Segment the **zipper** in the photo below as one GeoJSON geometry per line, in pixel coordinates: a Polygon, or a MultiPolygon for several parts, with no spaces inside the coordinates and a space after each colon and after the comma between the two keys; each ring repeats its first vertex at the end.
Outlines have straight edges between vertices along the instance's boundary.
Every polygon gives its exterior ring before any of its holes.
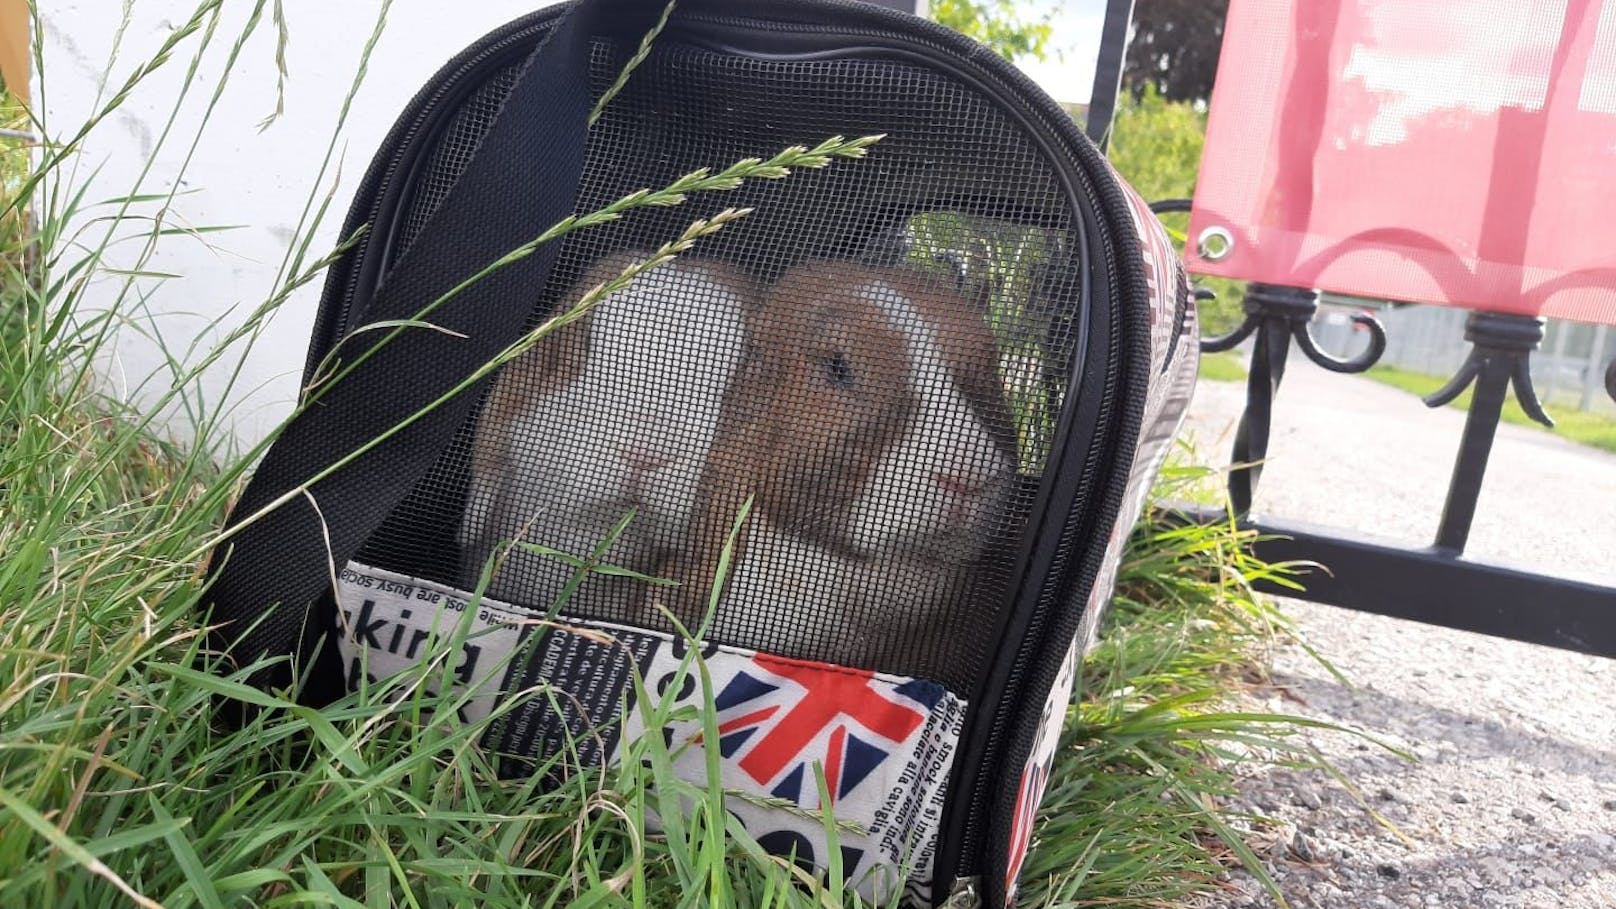
{"type": "MultiPolygon", "coordinates": [[[[472,55],[458,63],[451,62],[452,71],[435,73],[426,84],[435,87],[428,98],[411,102],[411,107],[419,109],[402,135],[386,137],[384,144],[392,147],[386,169],[366,180],[356,193],[356,198],[369,193],[370,199],[363,219],[354,219],[351,211],[344,235],[364,224],[374,230],[382,213],[383,192],[398,175],[398,170],[422,132],[438,113],[438,107],[462,79],[489,63],[490,59],[550,28],[563,11],[557,6],[528,15],[486,36],[460,56],[472,55]]],[[[670,30],[683,31],[679,26],[689,22],[735,29],[821,35],[829,38],[843,36],[897,40],[947,56],[955,50],[925,37],[872,28],[837,26],[833,29],[811,23],[766,21],[740,17],[688,12],[670,24],[670,30]]],[[[335,320],[321,345],[327,348],[346,332],[361,277],[364,258],[377,252],[372,248],[377,239],[373,233],[361,247],[362,255],[354,260],[341,289],[335,296],[336,305],[335,320]]],[[[872,12],[863,4],[829,0],[824,7],[852,9],[865,14],[872,12]]],[[[1015,93],[1015,87],[1004,84],[991,73],[979,72],[999,89],[1015,93]]],[[[1042,112],[1034,111],[1046,132],[1051,125],[1042,112]]],[[[318,358],[311,357],[310,370],[318,358]]],[[[330,297],[331,287],[322,296],[330,297]]]]}
{"type": "MultiPolygon", "coordinates": [[[[1121,231],[1107,210],[1120,211],[1127,203],[1120,189],[1106,182],[1104,193],[1091,170],[1105,168],[1103,160],[1089,160],[1100,154],[1093,146],[1067,139],[1042,111],[1033,110],[1041,127],[1063,144],[1073,161],[1081,192],[1076,202],[1085,203],[1103,235],[1096,238],[1113,304],[1108,306],[1107,362],[1114,365],[1105,370],[1105,383],[1095,424],[1103,433],[1090,444],[1082,466],[1083,476],[1093,476],[1108,456],[1114,457],[1120,441],[1112,430],[1116,396],[1126,363],[1121,362],[1124,300],[1116,300],[1125,290],[1118,286],[1118,264],[1114,239],[1121,231]]],[[[952,869],[937,869],[939,875],[975,882],[985,870],[988,857],[981,854],[987,834],[997,775],[978,771],[968,794],[954,793],[967,799],[963,823],[959,824],[959,845],[951,851],[956,860],[952,869]]],[[[988,743],[1007,743],[997,748],[989,744],[980,767],[1004,767],[1010,728],[1023,708],[1023,699],[1010,697],[1007,690],[1001,694],[990,718],[983,718],[979,704],[975,719],[962,732],[961,743],[984,734],[988,743]]],[[[1050,661],[1049,646],[1036,646],[1048,636],[1040,633],[1049,623],[1034,614],[1022,638],[1008,678],[1023,678],[1040,662],[1050,661]]],[[[1125,493],[1127,471],[1109,478],[1106,488],[1089,487],[1073,500],[1067,518],[1087,510],[1089,498],[1097,492],[1102,496],[1100,514],[1116,512],[1125,493]]],[[[1081,567],[1073,590],[1091,590],[1100,573],[1100,565],[1081,567]]],[[[1074,374],[1081,374],[1083,363],[1075,362],[1074,374]]],[[[953,831],[943,830],[939,836],[947,837],[953,831]]],[[[1064,534],[1065,525],[1053,530],[1064,534]]],[[[998,87],[1014,89],[1000,82],[998,87]]],[[[1066,646],[1055,648],[1063,654],[1066,646]]]]}
{"type": "Polygon", "coordinates": [[[978,888],[979,880],[974,877],[970,878],[957,879],[953,884],[948,897],[938,909],[981,909],[982,899],[978,888]]]}
{"type": "MultiPolygon", "coordinates": [[[[968,794],[955,793],[967,799],[963,823],[959,825],[956,867],[949,872],[956,877],[965,872],[976,878],[987,871],[987,856],[981,854],[988,833],[993,799],[1004,777],[984,772],[989,767],[1006,768],[1015,773],[1021,771],[1017,761],[1008,763],[1011,726],[1021,714],[1026,699],[1009,696],[1008,689],[1000,696],[989,718],[977,713],[977,721],[963,730],[962,741],[984,735],[989,743],[1006,743],[998,748],[988,747],[968,794]]],[[[1049,648],[1060,642],[1046,641],[1047,613],[1033,616],[1022,638],[1008,676],[1020,680],[1049,659],[1049,648]]],[[[1088,488],[1073,501],[1067,520],[1088,510],[1089,499],[1097,492],[1106,498],[1101,511],[1115,510],[1123,493],[1118,487],[1125,484],[1125,473],[1120,483],[1113,477],[1107,489],[1088,488]]],[[[1094,476],[1106,457],[1117,449],[1112,433],[1108,432],[1090,444],[1081,468],[1083,475],[1094,476]]],[[[1114,399],[1119,381],[1118,369],[1107,369],[1102,400],[1095,425],[1103,428],[1111,425],[1115,415],[1114,399]]],[[[1112,306],[1109,321],[1110,334],[1106,353],[1109,361],[1115,363],[1120,352],[1121,307],[1112,306]]],[[[1109,287],[1116,288],[1116,253],[1111,243],[1105,241],[1102,255],[1109,287]]],[[[1091,590],[1099,574],[1099,567],[1083,567],[1071,590],[1091,590]]],[[[1064,534],[1067,526],[1049,529],[1064,534]]],[[[1070,557],[1082,558],[1082,552],[1073,552],[1070,557]]]]}

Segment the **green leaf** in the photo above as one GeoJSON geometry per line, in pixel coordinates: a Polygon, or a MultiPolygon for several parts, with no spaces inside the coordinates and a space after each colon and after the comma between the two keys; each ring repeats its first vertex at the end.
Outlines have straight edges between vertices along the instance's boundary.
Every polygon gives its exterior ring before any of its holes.
{"type": "Polygon", "coordinates": [[[243,683],[171,663],[154,662],[147,665],[148,670],[168,675],[189,685],[217,695],[267,709],[279,709],[293,707],[292,703],[243,683]]]}
{"type": "MultiPolygon", "coordinates": [[[[179,897],[193,896],[207,909],[223,909],[223,903],[213,881],[204,866],[194,847],[182,829],[174,829],[164,837],[171,856],[185,875],[187,886],[181,893],[179,897]]],[[[171,823],[175,820],[152,793],[148,793],[149,808],[159,821],[171,823]]],[[[172,898],[167,905],[171,907],[182,904],[172,898]]]]}
{"type": "Polygon", "coordinates": [[[338,731],[324,715],[315,709],[300,705],[294,705],[290,707],[292,713],[305,721],[311,731],[332,756],[354,777],[362,779],[369,776],[370,769],[363,758],[355,749],[352,743],[338,731]]]}
{"type": "Polygon", "coordinates": [[[76,863],[92,874],[106,879],[132,900],[146,909],[164,909],[161,905],[137,892],[125,881],[83,846],[50,823],[34,809],[20,799],[8,788],[0,787],[0,806],[7,809],[38,835],[76,863]]]}

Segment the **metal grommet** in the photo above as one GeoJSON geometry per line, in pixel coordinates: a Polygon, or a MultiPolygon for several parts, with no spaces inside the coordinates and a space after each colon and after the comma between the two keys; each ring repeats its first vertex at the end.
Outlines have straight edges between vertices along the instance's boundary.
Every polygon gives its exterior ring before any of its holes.
{"type": "Polygon", "coordinates": [[[1203,259],[1214,262],[1224,259],[1233,251],[1235,243],[1233,235],[1227,228],[1220,226],[1212,226],[1202,230],[1197,238],[1197,253],[1203,259]]]}

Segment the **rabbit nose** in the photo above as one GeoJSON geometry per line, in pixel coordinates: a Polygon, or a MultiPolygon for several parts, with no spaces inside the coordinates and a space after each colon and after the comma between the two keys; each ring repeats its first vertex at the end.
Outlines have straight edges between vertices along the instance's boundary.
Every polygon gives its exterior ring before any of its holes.
{"type": "Polygon", "coordinates": [[[988,482],[982,479],[956,474],[938,472],[933,475],[934,483],[944,492],[952,496],[963,498],[978,498],[987,490],[988,482]]]}
{"type": "Polygon", "coordinates": [[[619,450],[619,455],[624,464],[633,472],[637,474],[643,474],[657,470],[667,465],[674,459],[670,456],[643,446],[631,445],[619,450]]]}

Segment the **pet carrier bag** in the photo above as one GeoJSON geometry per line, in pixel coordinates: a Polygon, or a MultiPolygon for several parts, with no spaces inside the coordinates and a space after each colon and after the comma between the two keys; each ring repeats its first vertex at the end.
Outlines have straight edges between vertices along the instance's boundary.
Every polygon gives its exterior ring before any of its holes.
{"type": "Polygon", "coordinates": [[[666,738],[681,776],[706,781],[704,747],[718,748],[724,786],[770,799],[730,799],[730,809],[765,848],[826,869],[823,808],[851,826],[839,836],[843,871],[868,896],[920,905],[1011,904],[1075,673],[1113,588],[1122,549],[1186,405],[1196,369],[1195,316],[1186,277],[1162,228],[1061,109],[1002,59],[970,40],[918,18],[846,0],[683,0],[631,68],[663,12],[661,0],[580,0],[509,23],[453,59],[415,96],[359,187],[343,236],[358,236],[329,273],[307,357],[305,403],[262,460],[212,564],[214,642],[239,664],[288,655],[253,681],[317,704],[416,664],[437,644],[455,648],[444,676],[470,719],[489,719],[484,746],[510,758],[600,765],[647,731],[666,738]],[[839,136],[881,136],[865,157],[645,208],[486,268],[558,222],[692,172],[839,136]],[[490,375],[451,393],[499,353],[691,224],[730,206],[755,210],[615,292],[490,375]],[[698,727],[648,730],[632,702],[638,689],[717,707],[719,742],[702,742],[698,727]],[[698,690],[675,620],[697,630],[712,690],[698,690]],[[591,109],[629,71],[593,123],[591,109]]]}

